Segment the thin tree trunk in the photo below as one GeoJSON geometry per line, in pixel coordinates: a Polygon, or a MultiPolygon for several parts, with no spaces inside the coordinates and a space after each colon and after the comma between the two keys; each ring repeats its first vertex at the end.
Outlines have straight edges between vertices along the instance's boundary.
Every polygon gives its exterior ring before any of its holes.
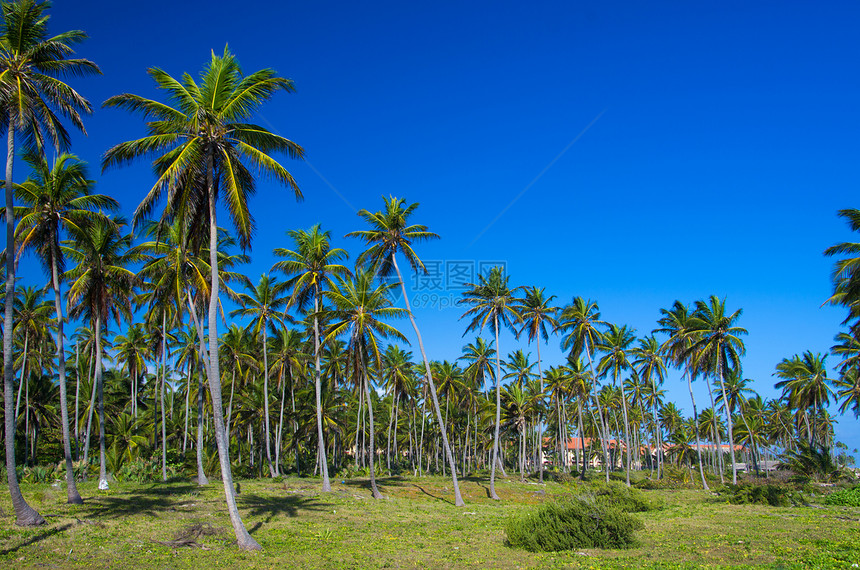
{"type": "Polygon", "coordinates": [[[698,460],[700,475],[704,491],[710,489],[705,478],[701,452],[701,446],[698,427],[698,414],[692,387],[691,375],[689,370],[685,370],[685,374],[687,377],[688,384],[694,415],[694,429],[696,436],[696,445],[698,460]]]}
{"type": "Polygon", "coordinates": [[[723,375],[722,360],[718,354],[717,364],[719,380],[723,398],[727,423],[727,427],[729,439],[730,454],[732,465],[732,481],[733,485],[737,485],[737,470],[734,444],[732,420],[729,409],[728,402],[723,375]]]}
{"type": "Polygon", "coordinates": [[[331,492],[331,486],[329,478],[322,417],[321,388],[320,343],[319,334],[318,319],[317,315],[319,311],[319,288],[315,288],[314,303],[314,339],[315,361],[315,380],[314,378],[318,444],[320,469],[322,477],[322,492],[331,492]]]}
{"type": "MultiPolygon", "coordinates": [[[[537,424],[538,446],[539,480],[542,484],[544,480],[544,471],[542,455],[543,446],[542,429],[542,423],[539,417],[538,418],[537,424]]],[[[538,334],[537,339],[537,360],[539,380],[539,388],[541,396],[541,401],[543,401],[543,382],[542,365],[540,349],[540,337],[538,334]]]]}
{"type": "Polygon", "coordinates": [[[55,308],[57,316],[57,333],[56,337],[57,351],[57,362],[60,392],[61,415],[63,442],[63,450],[65,463],[67,494],[67,502],[71,504],[83,504],[83,501],[76,487],[71,452],[68,406],[66,384],[66,378],[64,344],[64,323],[56,258],[52,256],[52,281],[55,299],[55,308]]]}
{"type": "Polygon", "coordinates": [[[26,371],[29,337],[29,330],[25,328],[25,334],[24,349],[22,357],[22,363],[20,373],[19,390],[18,388],[16,403],[14,413],[14,418],[17,420],[20,410],[20,406],[23,390],[24,392],[24,386],[29,384],[29,375],[26,371]]]}
{"type": "Polygon", "coordinates": [[[84,464],[83,476],[83,480],[87,480],[87,474],[89,467],[89,452],[92,429],[92,419],[96,403],[97,387],[97,383],[94,378],[95,358],[95,346],[93,345],[90,361],[90,372],[89,376],[92,388],[88,411],[87,424],[85,435],[84,450],[84,456],[83,460],[84,464]]]}
{"type": "Polygon", "coordinates": [[[490,497],[495,500],[500,500],[495,490],[495,475],[496,467],[499,457],[499,441],[500,419],[500,384],[501,374],[499,353],[500,353],[498,329],[498,316],[494,312],[494,324],[496,348],[496,376],[495,380],[496,388],[496,410],[494,432],[494,437],[493,454],[491,467],[490,490],[490,497]]]}
{"type": "Polygon", "coordinates": [[[210,256],[211,282],[208,319],[210,367],[209,381],[215,427],[216,441],[218,448],[222,479],[230,517],[236,536],[239,547],[248,550],[261,550],[261,546],[249,534],[242,521],[236,503],[229,454],[229,449],[225,434],[218,353],[217,313],[220,283],[217,252],[218,242],[216,216],[216,201],[213,177],[214,161],[210,153],[207,171],[207,183],[209,196],[210,230],[210,256]]]}
{"type": "Polygon", "coordinates": [[[99,441],[100,464],[99,489],[106,490],[109,488],[107,479],[106,464],[105,439],[104,410],[104,392],[102,362],[101,353],[101,315],[97,313],[95,325],[96,348],[95,346],[96,356],[95,373],[98,392],[99,441]]]}
{"type": "Polygon", "coordinates": [[[161,424],[162,446],[162,477],[163,481],[167,482],[167,469],[166,465],[167,461],[166,421],[165,412],[165,402],[166,364],[166,310],[164,310],[162,317],[162,329],[161,370],[160,400],[161,412],[161,424]]]}
{"type": "Polygon", "coordinates": [[[204,486],[210,483],[205,473],[203,463],[204,427],[204,393],[205,389],[202,359],[201,354],[198,373],[197,420],[196,454],[197,472],[197,482],[198,486],[204,486]]]}
{"type": "Polygon", "coordinates": [[[608,427],[605,422],[596,388],[596,384],[597,378],[594,371],[591,349],[586,336],[585,347],[586,353],[588,357],[590,371],[595,382],[595,389],[594,400],[597,408],[600,424],[598,430],[602,439],[604,454],[605,480],[609,484],[609,445],[608,427]]]}
{"type": "Polygon", "coordinates": [[[80,437],[79,414],[80,379],[79,342],[76,341],[76,357],[75,361],[76,379],[75,406],[74,420],[75,432],[75,439],[76,443],[75,450],[75,460],[80,461],[80,437]]]}
{"type": "Polygon", "coordinates": [[[268,390],[268,362],[267,355],[268,351],[267,338],[267,332],[265,322],[262,327],[263,331],[263,347],[264,369],[264,420],[265,424],[264,435],[265,457],[268,464],[270,476],[273,478],[276,477],[276,472],[271,460],[270,428],[268,390]]]}
{"type": "Polygon", "coordinates": [[[417,338],[424,365],[437,418],[440,423],[440,428],[445,455],[450,467],[456,507],[465,505],[461,495],[457,478],[456,467],[455,461],[450,447],[446,433],[446,426],[442,423],[442,418],[432,374],[420,332],[411,309],[405,284],[398,266],[394,252],[392,251],[391,256],[392,262],[398,277],[403,295],[407,313],[409,317],[417,338]]]}
{"type": "Polygon", "coordinates": [[[724,475],[723,458],[721,443],[721,435],[718,427],[716,407],[710,382],[708,382],[706,377],[705,382],[708,390],[712,413],[711,414],[712,428],[714,436],[715,450],[715,455],[716,460],[715,464],[718,468],[721,484],[725,483],[724,475]]]}
{"type": "Polygon", "coordinates": [[[362,365],[364,377],[364,390],[366,398],[369,418],[369,443],[370,447],[369,460],[370,481],[371,485],[372,495],[374,499],[383,499],[377,487],[375,476],[375,457],[376,453],[375,442],[375,431],[373,409],[370,391],[370,379],[367,368],[367,364],[360,344],[357,348],[359,351],[359,355],[362,365]]]}

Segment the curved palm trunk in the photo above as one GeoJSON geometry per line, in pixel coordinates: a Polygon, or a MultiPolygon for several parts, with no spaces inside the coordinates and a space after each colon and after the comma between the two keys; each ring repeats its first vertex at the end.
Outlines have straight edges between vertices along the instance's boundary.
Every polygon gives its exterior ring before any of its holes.
{"type": "Polygon", "coordinates": [[[262,327],[263,331],[263,346],[264,368],[264,423],[265,421],[264,438],[265,454],[269,469],[270,475],[272,478],[276,477],[276,471],[273,465],[271,458],[270,429],[269,408],[268,387],[267,332],[265,322],[262,327]]]}
{"type": "MultiPolygon", "coordinates": [[[[429,363],[423,343],[423,340],[413,314],[404,282],[393,251],[390,258],[397,274],[409,318],[415,332],[424,364],[436,415],[439,423],[445,455],[450,467],[456,506],[465,506],[461,495],[457,478],[455,459],[451,450],[446,433],[447,427],[443,420],[429,363]]],[[[491,495],[498,499],[493,489],[493,482],[491,477],[491,495]]],[[[496,438],[498,444],[498,419],[496,438]]]]}
{"type": "Polygon", "coordinates": [[[207,170],[207,178],[209,198],[211,290],[208,315],[210,368],[209,381],[215,428],[215,436],[218,449],[222,477],[229,514],[239,547],[248,550],[260,550],[261,546],[250,536],[241,519],[236,503],[229,454],[228,442],[226,436],[223,413],[218,353],[217,312],[220,281],[218,272],[217,243],[216,204],[214,183],[212,179],[214,164],[211,154],[207,170]]]}
{"type": "Polygon", "coordinates": [[[701,445],[698,427],[698,414],[692,387],[692,380],[688,369],[684,374],[687,376],[688,386],[692,404],[694,416],[694,429],[696,436],[696,447],[699,467],[700,475],[704,491],[710,489],[705,478],[701,450],[701,445]]]}
{"type": "MultiPolygon", "coordinates": [[[[620,387],[621,391],[621,395],[623,416],[625,433],[625,453],[626,459],[625,463],[626,481],[626,486],[630,488],[631,451],[630,432],[627,408],[627,401],[622,384],[620,387]]],[[[618,373],[616,369],[615,379],[618,383],[618,373]]]]}
{"type": "Polygon", "coordinates": [[[57,351],[57,363],[59,380],[63,445],[66,475],[67,495],[67,502],[71,504],[82,504],[83,501],[76,487],[71,454],[69,419],[66,384],[64,342],[63,316],[59,282],[56,260],[52,255],[52,282],[55,299],[55,308],[57,316],[57,333],[56,337],[57,351]]]}
{"type": "Polygon", "coordinates": [[[315,376],[314,380],[315,390],[316,415],[318,438],[318,448],[320,469],[322,477],[322,492],[331,492],[331,486],[329,477],[322,417],[321,390],[320,340],[319,339],[318,313],[319,309],[319,291],[317,287],[315,291],[314,302],[314,337],[315,359],[315,376]]]}
{"type": "Polygon", "coordinates": [[[28,504],[21,493],[17,478],[14,443],[15,435],[15,420],[13,404],[14,384],[13,356],[12,343],[15,282],[14,204],[12,179],[14,156],[14,113],[10,111],[7,126],[8,130],[5,199],[6,237],[6,270],[4,326],[3,330],[4,380],[4,416],[5,446],[7,481],[16,518],[16,524],[24,526],[45,524],[44,518],[28,504]]]}
{"type": "Polygon", "coordinates": [[[711,385],[710,383],[706,381],[712,412],[711,414],[712,430],[715,445],[714,450],[715,463],[719,472],[721,484],[725,484],[723,460],[723,454],[721,444],[721,435],[718,427],[716,415],[716,406],[711,385]]]}
{"type": "Polygon", "coordinates": [[[490,495],[492,499],[496,500],[500,499],[495,490],[495,473],[496,467],[499,457],[499,442],[500,420],[500,380],[501,376],[500,363],[500,353],[498,329],[498,316],[494,313],[494,324],[496,348],[496,368],[497,368],[495,381],[496,387],[496,412],[494,432],[494,441],[490,483],[490,495]]]}

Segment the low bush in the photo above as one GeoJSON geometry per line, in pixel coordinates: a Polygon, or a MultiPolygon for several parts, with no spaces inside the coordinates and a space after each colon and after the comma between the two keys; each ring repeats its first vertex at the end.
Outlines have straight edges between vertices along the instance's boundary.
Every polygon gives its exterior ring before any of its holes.
{"type": "Polygon", "coordinates": [[[593,493],[596,499],[625,512],[644,512],[662,509],[662,503],[650,500],[643,491],[632,487],[626,487],[624,483],[610,481],[610,483],[598,482],[592,482],[588,488],[588,492],[593,493]]]}
{"type": "Polygon", "coordinates": [[[559,501],[545,504],[530,513],[512,518],[505,527],[509,546],[520,548],[533,552],[546,551],[559,551],[580,548],[626,548],[635,545],[634,531],[644,526],[638,519],[616,507],[610,506],[606,502],[583,497],[570,497],[559,501]]]}
{"type": "Polygon", "coordinates": [[[844,489],[836,491],[830,494],[825,498],[824,503],[828,505],[846,506],[855,507],[860,507],[860,486],[849,489],[844,489]]]}
{"type": "Polygon", "coordinates": [[[720,490],[721,494],[728,495],[728,502],[735,504],[764,504],[777,507],[799,506],[808,504],[803,497],[801,493],[788,486],[772,484],[753,484],[746,483],[735,485],[727,484],[720,490]]]}

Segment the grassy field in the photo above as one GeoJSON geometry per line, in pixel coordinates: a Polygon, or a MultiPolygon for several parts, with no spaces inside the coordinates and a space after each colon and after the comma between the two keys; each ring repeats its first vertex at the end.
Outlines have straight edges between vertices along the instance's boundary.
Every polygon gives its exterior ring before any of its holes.
{"type": "Polygon", "coordinates": [[[322,495],[314,479],[240,481],[239,507],[247,527],[265,550],[261,553],[247,553],[235,548],[220,482],[201,488],[188,481],[165,484],[113,484],[110,491],[99,492],[92,481],[80,485],[84,506],[66,505],[63,485],[24,485],[25,496],[49,521],[40,528],[16,528],[7,491],[0,498],[0,567],[105,567],[135,569],[157,568],[288,567],[313,568],[689,568],[695,567],[852,568],[860,567],[860,508],[813,506],[784,508],[728,504],[724,498],[699,491],[646,491],[648,497],[663,502],[664,509],[634,515],[645,523],[636,548],[615,551],[591,550],[536,554],[506,547],[504,525],[510,516],[570,491],[576,485],[500,480],[496,488],[503,501],[495,502],[487,498],[487,480],[468,478],[461,482],[466,508],[453,507],[449,480],[437,477],[418,478],[383,478],[378,481],[385,500],[373,501],[364,480],[333,480],[334,492],[322,495]]]}

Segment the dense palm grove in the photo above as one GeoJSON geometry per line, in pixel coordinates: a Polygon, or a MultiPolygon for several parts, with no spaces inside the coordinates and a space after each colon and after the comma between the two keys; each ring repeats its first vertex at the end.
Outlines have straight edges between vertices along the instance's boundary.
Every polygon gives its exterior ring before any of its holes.
{"type": "MultiPolygon", "coordinates": [[[[377,473],[441,473],[452,477],[455,502],[462,504],[456,475],[486,473],[494,499],[496,471],[543,478],[545,468],[586,476],[587,471],[622,471],[645,470],[656,479],[672,468],[707,487],[708,476],[736,480],[739,462],[752,471],[766,471],[778,457],[833,452],[833,419],[827,406],[838,403],[840,413],[860,414],[860,303],[860,244],[838,244],[825,253],[838,256],[832,301],[850,310],[832,352],[838,374],[828,371],[825,355],[805,351],[774,364],[781,397],[765,400],[742,373],[745,334],[741,311],[717,296],[665,307],[650,334],[602,320],[597,302],[579,297],[564,305],[539,287],[512,285],[500,267],[478,276],[460,300],[465,345],[457,360],[431,360],[426,353],[399,263],[422,272],[419,245],[438,236],[418,222],[417,204],[391,197],[376,211],[362,210],[356,220],[352,253],[331,246],[331,232],[322,226],[290,231],[270,272],[254,279],[242,273],[254,224],[247,202],[260,178],[276,182],[300,196],[298,184],[274,156],[302,159],[302,147],[249,121],[275,93],[293,91],[292,83],[267,69],[245,75],[229,50],[213,57],[197,78],[174,78],[156,67],[149,72],[164,100],[121,94],[104,103],[143,117],[147,135],[106,150],[102,170],[138,161],[152,164],[156,179],[129,221],[117,215],[119,203],[97,192],[86,165],[71,153],[65,123],[83,130],[83,118],[92,108],[64,79],[100,72],[93,62],[74,58],[73,46],[87,37],[79,30],[51,37],[47,29],[47,3],[21,0],[4,4],[0,57],[0,94],[7,137],[6,202],[7,239],[4,338],[6,472],[19,524],[43,522],[21,497],[17,480],[65,476],[70,502],[81,502],[74,482],[95,475],[104,489],[111,478],[143,481],[195,474],[201,486],[214,476],[222,480],[240,546],[256,549],[235,508],[232,477],[275,477],[287,473],[319,476],[323,491],[331,490],[329,476],[365,475],[375,497],[377,473]],[[694,398],[693,383],[707,385],[708,400],[692,403],[686,417],[660,386],[674,367],[694,398]],[[48,279],[16,281],[16,263],[23,254],[39,259],[48,279]],[[543,362],[540,347],[559,342],[567,357],[564,362],[543,362]],[[499,332],[513,331],[518,345],[501,346],[499,332]],[[218,225],[219,200],[229,215],[229,230],[218,225]],[[418,343],[410,347],[404,335],[408,318],[418,343]],[[27,172],[12,175],[16,154],[27,172]]],[[[854,231],[860,229],[860,211],[842,211],[854,231]]]]}

